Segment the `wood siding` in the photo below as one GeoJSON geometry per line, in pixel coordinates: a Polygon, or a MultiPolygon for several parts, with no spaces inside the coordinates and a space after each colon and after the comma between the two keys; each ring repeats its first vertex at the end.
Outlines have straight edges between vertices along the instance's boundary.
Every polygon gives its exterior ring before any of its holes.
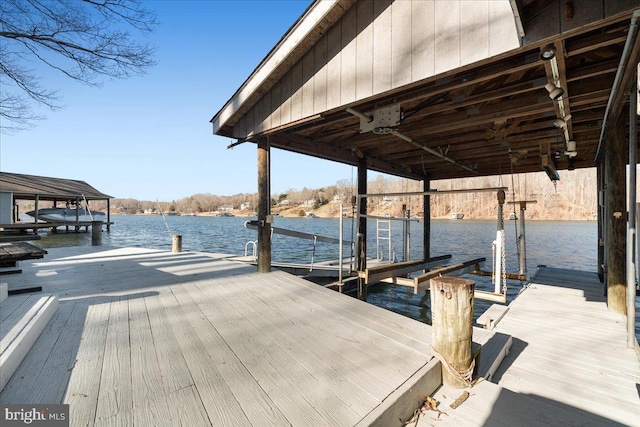
{"type": "Polygon", "coordinates": [[[358,2],[332,27],[320,39],[234,126],[233,135],[238,138],[250,137],[360,100],[428,78],[518,47],[519,43],[512,12],[508,1],[460,0],[366,0],[358,2]]]}

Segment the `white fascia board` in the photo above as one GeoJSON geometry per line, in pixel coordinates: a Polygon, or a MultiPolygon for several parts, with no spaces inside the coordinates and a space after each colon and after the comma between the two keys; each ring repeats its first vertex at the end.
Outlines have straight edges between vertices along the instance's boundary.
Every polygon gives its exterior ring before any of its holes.
{"type": "Polygon", "coordinates": [[[274,48],[219,112],[210,120],[213,125],[213,133],[215,134],[226,122],[262,84],[271,74],[295,49],[299,44],[324,18],[332,9],[339,0],[317,0],[296,23],[274,48]]]}

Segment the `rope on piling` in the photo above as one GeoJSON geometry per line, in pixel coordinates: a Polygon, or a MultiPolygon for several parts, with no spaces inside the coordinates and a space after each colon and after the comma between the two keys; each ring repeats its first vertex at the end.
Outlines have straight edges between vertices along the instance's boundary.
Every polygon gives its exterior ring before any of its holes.
{"type": "Polygon", "coordinates": [[[445,369],[453,376],[468,387],[472,387],[478,380],[472,381],[473,372],[475,368],[475,359],[472,359],[470,366],[467,369],[459,371],[454,367],[445,359],[443,355],[436,351],[432,345],[430,345],[430,349],[432,352],[433,356],[441,362],[444,369],[445,369]]]}

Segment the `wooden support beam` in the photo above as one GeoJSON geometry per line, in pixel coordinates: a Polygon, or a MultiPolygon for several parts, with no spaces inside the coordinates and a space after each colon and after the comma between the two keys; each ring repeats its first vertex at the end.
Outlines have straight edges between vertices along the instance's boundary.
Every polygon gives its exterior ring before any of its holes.
{"type": "Polygon", "coordinates": [[[366,284],[370,284],[379,282],[385,279],[396,277],[405,276],[410,273],[426,269],[434,266],[452,257],[453,256],[449,254],[428,259],[420,260],[415,260],[397,263],[393,263],[367,268],[363,271],[358,271],[358,276],[363,279],[364,279],[366,284]]]}
{"type": "Polygon", "coordinates": [[[464,270],[468,270],[465,272],[470,272],[474,270],[478,270],[481,268],[481,264],[485,262],[486,258],[484,257],[436,269],[433,270],[418,276],[414,278],[414,295],[430,288],[430,280],[444,275],[456,272],[459,274],[464,274],[464,270]]]}
{"type": "Polygon", "coordinates": [[[498,293],[482,291],[477,291],[477,289],[474,293],[474,298],[479,299],[502,303],[506,303],[506,296],[507,295],[498,293]]]}
{"type": "MultiPolygon", "coordinates": [[[[504,275],[507,279],[516,280],[522,280],[522,281],[526,280],[526,275],[517,273],[505,273],[504,275]]],[[[493,276],[493,272],[482,270],[476,270],[469,272],[472,274],[480,276],[484,276],[488,277],[493,276]]]]}
{"type": "Polygon", "coordinates": [[[404,277],[390,277],[392,278],[387,278],[380,280],[380,282],[409,287],[413,287],[413,279],[408,278],[404,277]]]}
{"type": "Polygon", "coordinates": [[[270,211],[270,146],[268,138],[258,141],[258,272],[266,273],[271,271],[271,224],[268,220],[270,211]]]}
{"type": "Polygon", "coordinates": [[[625,170],[626,164],[626,131],[624,115],[620,115],[615,123],[610,127],[605,139],[604,155],[606,188],[605,193],[606,215],[605,219],[606,245],[605,245],[607,300],[609,310],[624,314],[626,313],[626,182],[625,170]]]}

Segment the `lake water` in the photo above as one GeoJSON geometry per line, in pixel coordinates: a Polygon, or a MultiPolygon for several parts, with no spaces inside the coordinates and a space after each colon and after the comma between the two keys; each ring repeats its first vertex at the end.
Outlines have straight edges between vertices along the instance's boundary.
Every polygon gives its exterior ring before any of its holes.
{"type": "MultiPolygon", "coordinates": [[[[228,217],[203,217],[169,216],[164,219],[160,216],[138,216],[114,215],[111,220],[115,222],[110,233],[103,233],[102,244],[120,247],[140,247],[171,250],[172,234],[183,234],[183,250],[243,255],[246,242],[257,240],[257,231],[244,228],[244,222],[256,218],[228,217]]],[[[529,221],[526,225],[527,251],[527,265],[529,276],[534,274],[538,265],[597,272],[597,223],[586,221],[529,221]]],[[[459,262],[486,256],[485,270],[491,270],[492,244],[496,235],[496,221],[456,220],[432,220],[431,256],[453,254],[452,262],[459,262]]],[[[369,288],[368,302],[430,324],[429,293],[424,291],[415,296],[410,288],[387,284],[379,284],[369,288]]],[[[313,241],[278,235],[273,235],[272,258],[274,262],[310,263],[313,255],[315,262],[338,259],[338,245],[318,242],[314,250],[313,241]]],[[[339,219],[307,218],[285,218],[277,217],[273,226],[337,238],[339,233],[339,219]]],[[[91,233],[60,233],[42,236],[39,244],[45,247],[91,245],[91,233]]],[[[516,273],[518,269],[515,221],[505,221],[505,239],[507,271],[516,273]]],[[[422,259],[422,222],[412,222],[410,226],[411,259],[422,259]]],[[[402,223],[392,221],[392,249],[399,261],[402,257],[402,223]]],[[[376,220],[368,219],[368,256],[376,257],[376,220]]],[[[491,277],[468,276],[475,282],[477,289],[492,290],[491,277]]],[[[512,300],[522,288],[521,282],[509,280],[508,285],[508,301],[512,300]]],[[[354,223],[353,219],[344,219],[344,239],[352,240],[354,223]]],[[[475,317],[479,316],[492,303],[475,299],[475,317]]],[[[387,259],[388,247],[385,241],[383,252],[387,259]]],[[[345,256],[349,256],[349,249],[345,246],[345,256]]]]}

